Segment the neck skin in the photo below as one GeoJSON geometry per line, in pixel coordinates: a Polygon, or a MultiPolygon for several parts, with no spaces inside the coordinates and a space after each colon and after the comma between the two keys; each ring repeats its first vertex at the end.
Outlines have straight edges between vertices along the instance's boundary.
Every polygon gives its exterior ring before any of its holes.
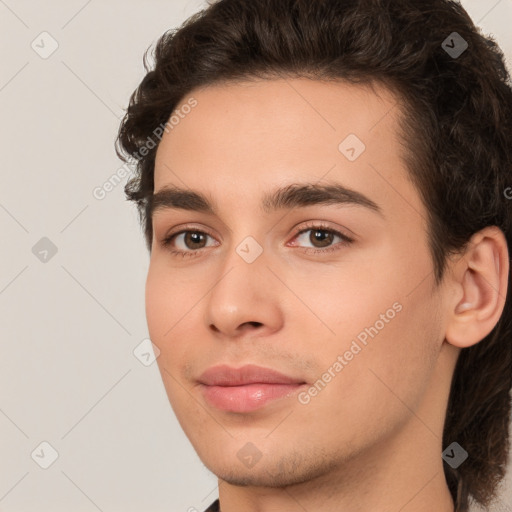
{"type": "Polygon", "coordinates": [[[445,479],[442,456],[442,435],[451,379],[459,350],[445,343],[431,380],[428,384],[423,400],[400,429],[388,438],[379,440],[356,458],[327,471],[322,476],[306,482],[281,488],[239,487],[219,479],[219,493],[221,512],[293,512],[304,511],[327,512],[433,512],[455,512],[454,504],[445,479]]]}

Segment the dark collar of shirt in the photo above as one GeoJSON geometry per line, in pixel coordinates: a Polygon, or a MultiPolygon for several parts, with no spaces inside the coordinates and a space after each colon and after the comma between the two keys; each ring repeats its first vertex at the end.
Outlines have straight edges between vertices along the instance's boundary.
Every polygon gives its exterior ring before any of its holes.
{"type": "Polygon", "coordinates": [[[209,506],[204,512],[220,512],[220,508],[219,501],[218,499],[209,506]]]}

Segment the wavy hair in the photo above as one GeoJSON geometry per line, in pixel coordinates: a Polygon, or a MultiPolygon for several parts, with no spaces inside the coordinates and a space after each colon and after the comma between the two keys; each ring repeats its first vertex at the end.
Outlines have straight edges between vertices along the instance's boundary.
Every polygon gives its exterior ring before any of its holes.
{"type": "MultiPolygon", "coordinates": [[[[147,208],[154,188],[154,163],[158,144],[148,147],[157,127],[164,125],[181,101],[197,87],[238,80],[304,77],[319,80],[337,80],[365,84],[382,83],[400,99],[400,136],[404,146],[406,168],[428,212],[428,239],[437,285],[443,278],[448,255],[464,251],[472,234],[487,226],[496,225],[503,231],[510,249],[512,238],[511,208],[505,192],[512,183],[512,87],[501,50],[492,38],[484,35],[457,1],[444,0],[218,0],[188,19],[181,27],[164,32],[154,47],[154,66],[147,64],[148,49],[144,55],[145,76],[131,97],[116,140],[116,154],[126,162],[136,160],[136,173],[125,186],[126,197],[137,204],[149,252],[153,235],[147,208]],[[449,51],[457,46],[467,42],[467,49],[458,55],[449,51]]],[[[476,345],[461,350],[452,381],[443,434],[443,448],[456,440],[470,455],[456,470],[444,463],[445,477],[458,512],[466,512],[472,499],[485,507],[491,503],[506,472],[509,451],[510,391],[512,384],[512,306],[509,292],[502,315],[492,332],[476,345]]],[[[507,284],[512,289],[511,275],[507,284]]]]}

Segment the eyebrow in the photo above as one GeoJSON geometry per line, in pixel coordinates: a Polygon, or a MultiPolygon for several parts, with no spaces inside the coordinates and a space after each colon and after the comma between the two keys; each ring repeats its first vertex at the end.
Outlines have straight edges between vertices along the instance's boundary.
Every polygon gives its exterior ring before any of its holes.
{"type": "MultiPolygon", "coordinates": [[[[267,214],[284,209],[302,208],[313,205],[349,205],[363,207],[384,217],[381,207],[372,200],[363,194],[340,184],[324,185],[309,183],[295,183],[278,189],[264,195],[261,203],[262,211],[267,214]]],[[[218,209],[215,202],[202,193],[188,189],[184,189],[173,186],[168,186],[149,196],[145,212],[150,220],[155,212],[170,209],[179,209],[217,215],[218,209]]]]}

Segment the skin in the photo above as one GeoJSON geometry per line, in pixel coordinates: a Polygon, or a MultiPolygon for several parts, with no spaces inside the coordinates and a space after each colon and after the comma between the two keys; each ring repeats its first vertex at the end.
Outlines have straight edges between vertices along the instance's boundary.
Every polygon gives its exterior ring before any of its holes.
{"type": "Polygon", "coordinates": [[[171,185],[206,193],[219,208],[216,215],[179,209],[158,209],[153,216],[154,235],[146,287],[146,313],[151,339],[161,352],[157,360],[168,397],[182,427],[204,464],[218,477],[222,512],[248,511],[447,512],[455,510],[443,474],[442,433],[451,380],[459,351],[483,339],[497,323],[505,302],[509,260],[503,232],[491,226],[474,235],[466,253],[452,258],[442,284],[436,288],[427,240],[426,211],[415,188],[408,179],[398,133],[399,103],[388,89],[297,79],[221,84],[192,91],[198,105],[161,139],[155,160],[155,192],[171,185]],[[253,362],[314,384],[367,326],[371,326],[397,302],[402,308],[308,404],[300,403],[296,395],[276,400],[249,414],[220,411],[205,401],[196,378],[206,369],[219,363],[237,367],[253,362]],[[383,215],[355,205],[315,205],[264,213],[260,204],[264,194],[278,187],[300,182],[340,183],[367,196],[381,207],[383,215]],[[327,249],[313,239],[314,229],[297,236],[309,221],[354,237],[351,245],[334,236],[328,253],[307,251],[327,249]],[[337,148],[351,132],[364,142],[366,150],[352,163],[337,148]],[[261,245],[263,253],[250,265],[235,250],[248,235],[261,245]],[[177,237],[169,248],[161,243],[165,236],[186,229],[208,233],[203,244],[177,237]],[[250,441],[262,455],[252,468],[241,463],[236,453],[250,441]],[[190,258],[170,253],[171,248],[197,253],[190,258]]]}

